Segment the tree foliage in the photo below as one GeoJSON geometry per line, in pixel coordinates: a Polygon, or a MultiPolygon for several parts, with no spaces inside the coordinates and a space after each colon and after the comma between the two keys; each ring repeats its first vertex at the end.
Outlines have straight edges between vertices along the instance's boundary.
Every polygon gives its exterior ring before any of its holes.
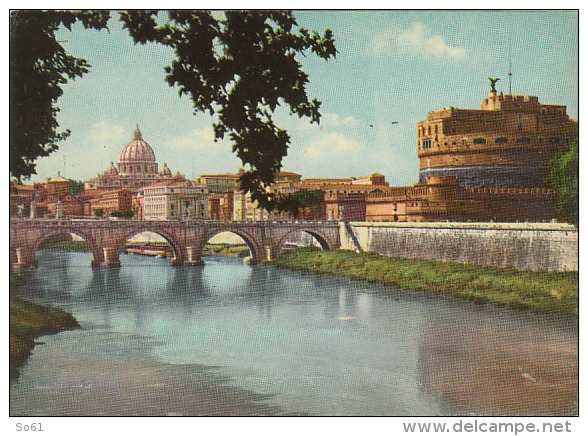
{"type": "Polygon", "coordinates": [[[561,153],[557,155],[552,159],[549,177],[549,183],[558,193],[558,219],[578,226],[579,222],[579,158],[578,141],[575,141],[567,152],[561,153]]]}
{"type": "Polygon", "coordinates": [[[291,195],[293,200],[297,201],[300,206],[304,208],[309,207],[320,204],[324,201],[324,191],[318,190],[300,189],[291,195]]]}
{"type": "Polygon", "coordinates": [[[323,204],[325,192],[319,189],[315,190],[311,190],[303,188],[283,198],[282,204],[280,206],[281,209],[291,212],[297,218],[301,209],[306,209],[323,204]]]}
{"type": "Polygon", "coordinates": [[[58,143],[69,136],[69,130],[59,132],[56,116],[59,110],[56,103],[63,92],[61,88],[67,81],[82,76],[89,71],[89,65],[84,59],[80,59],[68,54],[56,38],[56,32],[62,25],[70,30],[74,22],[82,22],[85,28],[102,29],[106,27],[110,15],[106,12],[30,11],[13,11],[10,17],[10,54],[9,58],[10,84],[10,156],[9,160],[10,176],[20,180],[35,174],[35,159],[46,156],[58,149],[58,143]]]}
{"type": "Polygon", "coordinates": [[[68,179],[71,194],[76,195],[82,193],[84,190],[84,182],[82,181],[77,181],[73,179],[68,179]]]}
{"type": "Polygon", "coordinates": [[[328,29],[321,35],[298,26],[292,13],[283,11],[258,12],[244,11],[226,11],[223,18],[215,18],[209,11],[171,11],[164,15],[153,11],[134,11],[121,13],[121,19],[136,43],[143,44],[153,42],[170,47],[175,52],[175,60],[165,69],[168,85],[177,87],[180,96],[185,95],[191,97],[195,113],[206,112],[215,117],[214,130],[215,140],[223,139],[227,134],[232,142],[234,151],[248,170],[240,176],[240,185],[260,206],[270,210],[278,206],[278,199],[265,189],[274,181],[274,173],[280,171],[282,158],[286,156],[290,140],[288,133],[274,124],[274,113],[280,105],[285,104],[293,115],[309,118],[311,123],[320,123],[320,101],[308,99],[306,88],[309,79],[297,57],[309,51],[326,60],[337,55],[332,32],[328,29]]]}
{"type": "MultiPolygon", "coordinates": [[[[309,79],[297,57],[311,53],[326,60],[337,55],[333,35],[329,28],[322,34],[299,27],[293,14],[287,11],[227,11],[221,19],[206,11],[130,11],[120,13],[121,20],[136,44],[157,43],[169,47],[176,54],[172,64],[165,68],[167,83],[192,100],[195,113],[206,112],[213,116],[215,140],[223,139],[227,135],[233,143],[233,149],[247,170],[240,178],[241,189],[248,193],[263,207],[270,210],[279,205],[278,200],[266,189],[274,180],[274,172],[280,171],[282,158],[286,156],[291,137],[274,123],[274,113],[280,105],[287,106],[291,114],[309,118],[312,123],[320,122],[320,102],[315,99],[309,100],[306,89],[309,79]]],[[[10,174],[20,180],[35,174],[35,158],[47,156],[58,148],[58,143],[69,136],[69,129],[59,133],[56,115],[59,110],[56,103],[63,92],[61,88],[67,81],[85,75],[91,66],[85,60],[68,55],[54,34],[62,25],[69,29],[78,20],[87,28],[106,29],[110,16],[109,12],[24,11],[11,14],[10,97],[11,111],[10,174]]]]}
{"type": "Polygon", "coordinates": [[[133,213],[132,211],[128,210],[115,210],[110,212],[110,216],[112,217],[123,218],[132,218],[134,214],[133,213]]]}

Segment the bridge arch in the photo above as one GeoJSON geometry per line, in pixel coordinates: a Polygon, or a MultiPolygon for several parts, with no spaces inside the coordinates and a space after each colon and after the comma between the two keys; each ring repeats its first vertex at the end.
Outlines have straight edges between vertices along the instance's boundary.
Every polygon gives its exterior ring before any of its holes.
{"type": "Polygon", "coordinates": [[[259,242],[255,238],[255,237],[245,230],[236,228],[232,226],[228,226],[226,227],[222,226],[203,232],[202,236],[196,247],[197,258],[201,259],[205,247],[209,240],[217,235],[225,232],[234,234],[242,238],[249,249],[251,254],[251,258],[256,261],[260,259],[263,255],[263,248],[259,242]]]}
{"type": "Polygon", "coordinates": [[[319,244],[322,250],[328,251],[332,248],[328,238],[320,232],[313,229],[308,229],[303,227],[299,228],[293,229],[284,234],[277,242],[274,247],[274,254],[277,258],[283,249],[284,244],[287,240],[292,234],[301,232],[306,233],[312,236],[319,244]]]}
{"type": "Polygon", "coordinates": [[[80,231],[77,229],[59,228],[61,229],[53,229],[48,232],[44,232],[35,238],[33,240],[30,245],[32,251],[31,255],[33,259],[36,253],[42,246],[44,244],[54,239],[58,239],[61,237],[74,235],[83,239],[89,246],[93,255],[92,266],[100,265],[103,255],[101,248],[94,238],[91,233],[80,231]]]}
{"type": "Polygon", "coordinates": [[[130,228],[120,233],[120,234],[112,243],[113,251],[118,255],[125,249],[127,241],[134,236],[144,233],[152,233],[164,238],[171,247],[174,255],[172,263],[181,265],[184,261],[184,251],[176,235],[173,230],[168,230],[162,227],[153,228],[153,226],[145,225],[130,228]]]}

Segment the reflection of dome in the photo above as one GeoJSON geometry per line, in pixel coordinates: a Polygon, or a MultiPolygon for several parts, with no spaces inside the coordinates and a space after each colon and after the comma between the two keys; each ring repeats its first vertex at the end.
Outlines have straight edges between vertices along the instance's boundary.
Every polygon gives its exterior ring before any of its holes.
{"type": "Polygon", "coordinates": [[[121,152],[119,160],[119,172],[122,174],[150,174],[157,173],[157,165],[154,152],[150,145],[145,141],[143,140],[142,135],[138,127],[137,127],[133,135],[133,139],[124,146],[121,152]]]}

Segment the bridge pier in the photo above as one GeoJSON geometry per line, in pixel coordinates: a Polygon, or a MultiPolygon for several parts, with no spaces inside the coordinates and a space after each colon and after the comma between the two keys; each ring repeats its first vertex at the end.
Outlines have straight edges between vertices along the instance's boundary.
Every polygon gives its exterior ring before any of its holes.
{"type": "Polygon", "coordinates": [[[108,268],[115,267],[120,267],[119,252],[114,249],[110,247],[103,247],[104,260],[100,266],[108,268]]]}
{"type": "Polygon", "coordinates": [[[265,249],[265,261],[270,262],[272,262],[276,257],[276,251],[274,247],[272,246],[266,246],[265,249]]]}
{"type": "Polygon", "coordinates": [[[194,246],[187,246],[186,249],[187,256],[187,260],[184,263],[188,265],[199,266],[205,265],[201,258],[198,254],[198,247],[194,246]]]}
{"type": "Polygon", "coordinates": [[[13,264],[13,268],[36,268],[35,251],[29,248],[20,247],[15,249],[17,262],[13,264]]]}

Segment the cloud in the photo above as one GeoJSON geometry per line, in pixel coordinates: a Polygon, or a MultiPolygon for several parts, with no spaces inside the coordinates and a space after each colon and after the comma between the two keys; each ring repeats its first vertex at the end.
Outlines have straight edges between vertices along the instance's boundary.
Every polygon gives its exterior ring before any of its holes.
{"type": "Polygon", "coordinates": [[[358,125],[357,119],[352,116],[341,116],[335,113],[324,113],[321,118],[321,125],[325,128],[334,128],[344,126],[354,126],[358,125]]]}
{"type": "Polygon", "coordinates": [[[93,124],[90,131],[88,133],[88,139],[98,145],[110,145],[113,143],[118,143],[125,138],[125,133],[124,129],[120,126],[116,125],[111,125],[105,121],[100,121],[93,124]]]}
{"type": "Polygon", "coordinates": [[[385,54],[390,51],[391,47],[396,39],[396,32],[392,30],[386,30],[375,35],[372,39],[372,49],[374,54],[378,56],[385,54]]]}
{"type": "Polygon", "coordinates": [[[310,123],[308,119],[281,115],[276,118],[276,123],[279,127],[284,128],[289,131],[294,130],[302,131],[306,133],[313,132],[337,129],[343,127],[356,127],[359,123],[355,117],[349,115],[343,116],[336,113],[322,113],[321,115],[320,124],[310,123]]]}
{"type": "Polygon", "coordinates": [[[425,56],[429,58],[448,58],[456,60],[460,60],[464,59],[466,53],[464,48],[452,47],[446,44],[443,38],[439,35],[425,36],[425,26],[419,22],[415,22],[412,28],[400,34],[397,39],[397,45],[402,51],[425,56]]]}
{"type": "Polygon", "coordinates": [[[219,143],[215,143],[212,128],[209,127],[205,127],[201,129],[195,129],[185,134],[167,139],[165,142],[168,147],[176,149],[201,149],[213,146],[218,146],[219,143]]]}
{"type": "Polygon", "coordinates": [[[228,140],[220,140],[214,143],[214,134],[210,125],[199,129],[193,129],[183,134],[173,137],[165,139],[160,158],[161,163],[166,162],[173,172],[178,171],[184,174],[188,177],[194,177],[202,174],[234,172],[241,166],[241,162],[232,151],[228,140]]]}
{"type": "Polygon", "coordinates": [[[416,54],[421,54],[430,57],[444,57],[457,60],[461,60],[465,58],[465,49],[461,47],[451,47],[446,44],[444,39],[440,35],[436,35],[425,37],[425,27],[423,23],[414,23],[412,28],[402,33],[398,37],[398,47],[404,51],[416,54]]]}
{"type": "Polygon", "coordinates": [[[304,147],[303,152],[306,157],[313,159],[321,159],[325,157],[332,158],[336,156],[345,155],[351,153],[358,153],[362,147],[358,142],[349,139],[339,132],[331,132],[310,139],[304,147]]]}

